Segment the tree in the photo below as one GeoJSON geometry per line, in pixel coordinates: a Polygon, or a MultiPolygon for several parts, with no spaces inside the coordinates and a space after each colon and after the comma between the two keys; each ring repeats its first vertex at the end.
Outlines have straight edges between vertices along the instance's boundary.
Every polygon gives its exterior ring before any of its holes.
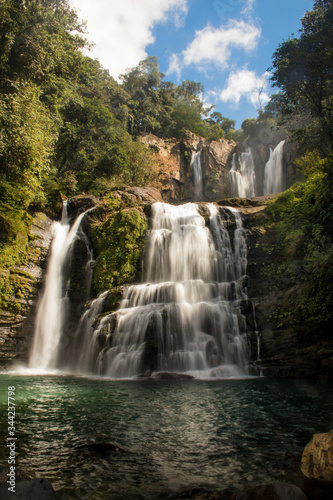
{"type": "Polygon", "coordinates": [[[333,145],[333,0],[316,0],[312,11],[307,11],[302,20],[302,27],[299,38],[291,38],[279,45],[273,56],[273,74],[271,78],[273,85],[281,89],[279,101],[283,115],[292,130],[305,142],[309,145],[314,144],[325,153],[329,152],[333,145]]]}
{"type": "Polygon", "coordinates": [[[210,115],[210,119],[214,122],[218,123],[221,128],[225,134],[231,130],[231,129],[235,129],[235,124],[236,124],[235,120],[232,120],[228,118],[222,116],[222,114],[218,112],[214,112],[210,115]]]}
{"type": "Polygon", "coordinates": [[[43,82],[48,75],[55,74],[59,77],[73,76],[77,68],[77,64],[80,60],[81,54],[79,50],[86,46],[87,42],[81,35],[84,29],[83,25],[79,22],[76,12],[69,7],[67,0],[4,0],[1,7],[0,22],[0,49],[1,53],[0,66],[2,76],[13,80],[19,77],[39,83],[43,82]]]}
{"type": "Polygon", "coordinates": [[[258,132],[258,122],[256,118],[248,118],[244,120],[241,125],[241,129],[245,132],[245,134],[251,137],[254,137],[258,132]]]}
{"type": "Polygon", "coordinates": [[[54,127],[45,107],[40,101],[38,88],[32,84],[18,84],[11,94],[3,95],[0,101],[0,181],[1,201],[6,202],[13,207],[28,208],[31,203],[36,202],[38,198],[42,196],[42,181],[48,175],[50,168],[50,160],[55,134],[54,127]]]}
{"type": "Polygon", "coordinates": [[[125,104],[128,108],[128,119],[129,117],[128,130],[132,133],[137,134],[141,132],[156,132],[160,127],[158,117],[162,110],[158,92],[161,81],[164,76],[159,70],[158,60],[156,56],[154,57],[149,57],[139,63],[137,67],[131,69],[120,77],[124,91],[130,96],[130,100],[125,104]]]}

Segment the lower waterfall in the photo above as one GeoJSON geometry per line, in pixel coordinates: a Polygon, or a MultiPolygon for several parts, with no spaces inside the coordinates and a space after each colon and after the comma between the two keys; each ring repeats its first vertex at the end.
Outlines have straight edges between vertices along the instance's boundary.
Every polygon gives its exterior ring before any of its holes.
{"type": "MultiPolygon", "coordinates": [[[[93,334],[93,341],[98,345],[104,344],[104,348],[96,358],[95,372],[111,378],[126,378],[143,375],[150,375],[155,372],[185,372],[196,376],[215,377],[246,375],[247,348],[245,319],[240,310],[241,302],[247,298],[244,282],[247,260],[247,248],[241,218],[237,211],[232,209],[220,209],[212,204],[207,205],[204,215],[207,221],[199,212],[199,206],[193,203],[176,207],[163,203],[154,203],[152,207],[152,217],[144,266],[144,283],[130,286],[124,296],[119,310],[104,318],[93,334]],[[228,227],[233,229],[231,235],[228,231],[228,227]]],[[[88,372],[93,361],[89,358],[89,365],[81,365],[80,372],[88,372]]]]}

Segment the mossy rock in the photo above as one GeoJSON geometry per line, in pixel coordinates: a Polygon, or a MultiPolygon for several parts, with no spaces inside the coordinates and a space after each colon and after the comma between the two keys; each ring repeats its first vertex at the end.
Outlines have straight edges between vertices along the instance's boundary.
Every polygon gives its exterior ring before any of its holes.
{"type": "Polygon", "coordinates": [[[94,246],[99,254],[94,267],[93,287],[95,293],[99,293],[107,289],[112,289],[125,283],[129,283],[138,278],[141,270],[141,259],[145,247],[148,224],[147,218],[142,211],[136,208],[126,208],[117,211],[107,210],[105,206],[97,210],[93,217],[92,226],[92,234],[94,246]]]}

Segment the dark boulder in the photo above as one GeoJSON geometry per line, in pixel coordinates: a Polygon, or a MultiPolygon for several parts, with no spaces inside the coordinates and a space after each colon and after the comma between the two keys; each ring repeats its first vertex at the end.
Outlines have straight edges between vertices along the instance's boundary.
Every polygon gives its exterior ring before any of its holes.
{"type": "Polygon", "coordinates": [[[289,484],[280,482],[272,482],[274,483],[261,484],[254,487],[244,492],[235,494],[232,496],[232,500],[308,500],[304,492],[298,487],[294,485],[289,484]]]}
{"type": "Polygon", "coordinates": [[[9,485],[5,484],[0,484],[0,498],[3,500],[14,500],[18,498],[21,500],[56,500],[55,492],[51,484],[47,479],[39,478],[33,479],[16,481],[15,488],[15,493],[8,490],[9,485]]]}
{"type": "Polygon", "coordinates": [[[68,207],[68,212],[70,216],[76,216],[85,211],[94,207],[98,204],[99,200],[96,196],[89,194],[90,195],[80,194],[69,199],[67,209],[68,207]]]}
{"type": "Polygon", "coordinates": [[[190,375],[183,373],[162,372],[160,372],[153,375],[153,378],[159,380],[187,380],[194,379],[194,377],[190,375]]]}

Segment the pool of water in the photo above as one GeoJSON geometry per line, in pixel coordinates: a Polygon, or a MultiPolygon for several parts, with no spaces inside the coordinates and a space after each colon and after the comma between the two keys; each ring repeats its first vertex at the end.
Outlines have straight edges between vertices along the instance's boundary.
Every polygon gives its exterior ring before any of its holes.
{"type": "Polygon", "coordinates": [[[333,428],[333,402],[331,385],[299,381],[281,381],[259,378],[255,379],[206,381],[200,380],[176,380],[114,381],[61,375],[22,376],[2,374],[0,378],[1,443],[0,452],[1,464],[6,464],[8,451],[4,443],[7,437],[6,406],[8,385],[16,387],[17,466],[34,476],[50,478],[59,499],[119,500],[140,499],[154,500],[180,488],[202,485],[214,491],[239,491],[259,482],[277,480],[298,482],[299,463],[303,448],[315,433],[326,432],[333,428]],[[112,443],[119,445],[119,450],[94,448],[85,445],[94,443],[112,443]]]}

